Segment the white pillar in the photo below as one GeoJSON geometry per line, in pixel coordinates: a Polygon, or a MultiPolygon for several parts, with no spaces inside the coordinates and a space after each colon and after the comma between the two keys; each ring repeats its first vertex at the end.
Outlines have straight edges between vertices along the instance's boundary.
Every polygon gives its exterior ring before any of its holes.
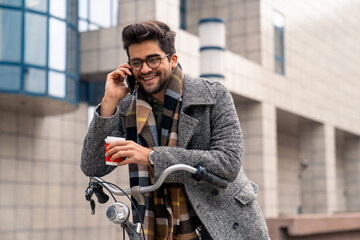
{"type": "Polygon", "coordinates": [[[332,213],[336,211],[337,207],[336,183],[336,157],[335,128],[329,124],[325,124],[325,166],[326,178],[327,208],[327,213],[332,213]]]}
{"type": "Polygon", "coordinates": [[[248,101],[250,102],[237,102],[236,106],[243,132],[244,144],[243,142],[244,152],[242,165],[249,179],[259,185],[258,201],[266,218],[271,217],[277,217],[279,212],[278,201],[278,185],[277,176],[278,172],[277,161],[277,132],[276,109],[273,105],[248,101]]]}
{"type": "Polygon", "coordinates": [[[262,144],[263,166],[263,170],[264,178],[263,176],[264,200],[264,206],[263,210],[266,217],[274,217],[278,216],[279,211],[278,204],[278,170],[277,147],[277,123],[276,110],[275,106],[266,103],[262,103],[262,144]]]}
{"type": "Polygon", "coordinates": [[[200,76],[208,79],[212,81],[218,81],[222,82],[225,78],[225,25],[224,21],[218,18],[207,18],[199,20],[199,27],[200,49],[200,76]]]}

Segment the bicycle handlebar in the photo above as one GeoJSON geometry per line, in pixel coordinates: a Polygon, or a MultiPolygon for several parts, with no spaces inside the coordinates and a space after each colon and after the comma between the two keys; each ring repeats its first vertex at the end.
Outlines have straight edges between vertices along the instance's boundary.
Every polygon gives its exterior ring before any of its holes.
{"type": "MultiPolygon", "coordinates": [[[[198,181],[206,181],[219,187],[225,189],[228,185],[228,181],[213,174],[209,172],[207,172],[205,168],[199,165],[197,168],[184,164],[176,164],[165,169],[158,179],[153,185],[139,188],[139,191],[141,194],[155,191],[160,188],[167,176],[172,173],[176,171],[183,170],[191,173],[194,179],[198,181]]],[[[108,184],[102,179],[99,177],[91,177],[89,182],[98,182],[104,186],[112,193],[119,196],[122,196],[126,194],[131,194],[131,189],[125,189],[121,191],[108,184]]]]}
{"type": "MultiPolygon", "coordinates": [[[[128,232],[130,239],[142,239],[140,232],[140,226],[142,229],[142,225],[146,210],[144,193],[147,193],[155,191],[162,185],[168,175],[176,171],[183,170],[189,172],[196,181],[206,181],[219,187],[225,189],[228,185],[228,181],[217,176],[212,173],[206,171],[204,167],[200,166],[194,167],[184,164],[176,164],[165,169],[156,182],[152,185],[143,187],[135,186],[129,189],[114,188],[117,186],[103,180],[99,177],[90,177],[90,182],[85,194],[86,200],[90,201],[91,211],[91,215],[95,214],[95,202],[92,198],[93,192],[97,197],[99,203],[104,203],[108,200],[108,196],[103,191],[103,186],[111,193],[118,196],[131,195],[135,198],[138,204],[135,208],[137,212],[133,223],[128,220],[129,214],[129,210],[127,206],[119,202],[116,202],[109,206],[107,210],[107,217],[115,223],[120,223],[123,228],[128,232]]],[[[145,240],[145,235],[143,235],[143,236],[145,240]]]]}

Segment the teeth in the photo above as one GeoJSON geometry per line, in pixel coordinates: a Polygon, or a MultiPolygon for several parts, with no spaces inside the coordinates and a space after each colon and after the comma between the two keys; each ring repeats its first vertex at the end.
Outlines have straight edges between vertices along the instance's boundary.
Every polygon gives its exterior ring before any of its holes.
{"type": "Polygon", "coordinates": [[[150,80],[155,78],[157,76],[150,76],[152,77],[144,78],[145,81],[150,80]]]}

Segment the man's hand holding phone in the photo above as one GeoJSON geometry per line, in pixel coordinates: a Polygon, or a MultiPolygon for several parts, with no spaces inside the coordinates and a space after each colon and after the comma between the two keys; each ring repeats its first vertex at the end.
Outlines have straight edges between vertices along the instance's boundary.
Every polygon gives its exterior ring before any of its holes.
{"type": "Polygon", "coordinates": [[[127,95],[130,91],[124,81],[127,75],[132,76],[131,67],[127,63],[121,65],[115,70],[107,75],[107,79],[106,80],[104,97],[103,97],[101,105],[101,116],[108,117],[112,116],[115,112],[118,102],[127,95]]]}

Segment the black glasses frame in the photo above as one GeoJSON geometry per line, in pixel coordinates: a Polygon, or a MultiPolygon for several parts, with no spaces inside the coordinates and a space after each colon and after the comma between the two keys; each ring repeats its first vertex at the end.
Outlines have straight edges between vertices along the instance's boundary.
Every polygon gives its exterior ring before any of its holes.
{"type": "Polygon", "coordinates": [[[162,59],[169,56],[169,54],[167,54],[163,56],[151,56],[144,60],[140,59],[133,59],[128,61],[128,63],[132,69],[137,71],[141,70],[143,66],[143,62],[146,62],[147,66],[152,69],[155,69],[160,66],[162,59]],[[150,65],[148,61],[153,59],[159,59],[159,61],[156,67],[150,65]],[[135,62],[140,62],[140,67],[135,67],[131,65],[135,62]]]}

